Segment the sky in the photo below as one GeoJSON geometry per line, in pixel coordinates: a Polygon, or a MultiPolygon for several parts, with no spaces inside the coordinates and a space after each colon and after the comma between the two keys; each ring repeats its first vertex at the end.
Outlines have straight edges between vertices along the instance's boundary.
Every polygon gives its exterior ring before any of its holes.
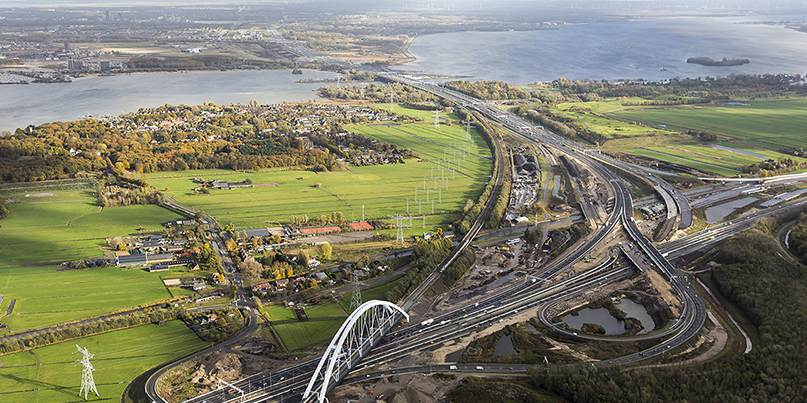
{"type": "MultiPolygon", "coordinates": [[[[539,6],[543,4],[554,3],[579,4],[594,3],[630,6],[651,4],[658,6],[706,6],[710,8],[735,8],[739,7],[756,9],[806,6],[807,2],[798,0],[653,0],[488,0],[396,0],[395,3],[426,4],[452,4],[456,6],[467,5],[508,5],[539,6]]],[[[13,7],[36,6],[42,7],[51,6],[66,6],[73,7],[87,5],[122,6],[157,5],[175,6],[180,5],[219,4],[236,5],[263,4],[270,5],[288,3],[325,3],[332,4],[336,3],[351,4],[352,0],[144,0],[131,1],[119,0],[1,0],[0,7],[13,7]]],[[[383,0],[372,1],[366,0],[357,0],[356,3],[384,3],[383,0]]]]}

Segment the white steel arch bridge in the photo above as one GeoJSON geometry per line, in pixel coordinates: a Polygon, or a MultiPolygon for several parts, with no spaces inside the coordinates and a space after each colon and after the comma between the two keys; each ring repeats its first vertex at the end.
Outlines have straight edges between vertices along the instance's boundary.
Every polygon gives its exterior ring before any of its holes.
{"type": "Polygon", "coordinates": [[[332,340],[320,361],[303,395],[303,401],[325,403],[327,393],[336,386],[369,351],[402,317],[409,321],[409,315],[399,306],[387,301],[372,300],[366,302],[360,306],[346,319],[332,340]]]}

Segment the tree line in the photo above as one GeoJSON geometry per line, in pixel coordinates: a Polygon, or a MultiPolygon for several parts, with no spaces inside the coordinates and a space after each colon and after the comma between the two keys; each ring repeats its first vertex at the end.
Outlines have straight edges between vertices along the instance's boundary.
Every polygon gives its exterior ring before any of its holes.
{"type": "Polygon", "coordinates": [[[332,133],[345,133],[340,124],[350,120],[343,114],[326,118],[316,106],[304,104],[267,107],[253,106],[222,106],[206,103],[200,106],[167,105],[156,108],[147,108],[106,120],[87,119],[31,126],[0,136],[0,180],[7,182],[26,182],[77,177],[109,168],[122,172],[128,170],[140,173],[220,168],[238,170],[253,170],[277,167],[305,167],[319,171],[338,170],[337,158],[351,159],[354,154],[365,153],[366,149],[394,154],[400,158],[408,158],[415,154],[410,150],[382,142],[374,142],[360,134],[349,133],[334,137],[332,133]],[[306,135],[313,147],[297,136],[293,122],[303,117],[315,122],[306,135]]]}
{"type": "Polygon", "coordinates": [[[431,273],[449,254],[453,244],[451,240],[447,238],[442,238],[436,239],[434,238],[430,240],[419,240],[413,249],[412,260],[412,267],[397,283],[395,287],[384,294],[384,299],[391,302],[396,302],[415,290],[431,273]]]}

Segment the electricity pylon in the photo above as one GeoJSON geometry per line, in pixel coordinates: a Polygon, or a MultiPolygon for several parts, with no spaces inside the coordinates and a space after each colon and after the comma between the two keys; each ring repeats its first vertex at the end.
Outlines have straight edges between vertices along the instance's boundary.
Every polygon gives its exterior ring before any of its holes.
{"type": "Polygon", "coordinates": [[[78,352],[84,356],[81,359],[76,361],[75,364],[83,364],[82,381],[81,388],[79,394],[80,397],[83,391],[84,395],[84,400],[87,400],[87,396],[89,392],[94,392],[99,397],[94,381],[93,372],[95,369],[92,365],[89,360],[94,357],[86,348],[82,348],[76,345],[78,352]]]}
{"type": "Polygon", "coordinates": [[[404,243],[403,228],[403,217],[398,214],[395,216],[396,222],[396,226],[397,230],[396,235],[396,244],[400,243],[402,244],[404,243]]]}
{"type": "Polygon", "coordinates": [[[356,270],[352,272],[353,276],[353,288],[350,307],[350,312],[352,312],[359,307],[362,303],[362,298],[361,293],[360,286],[363,285],[359,280],[359,275],[360,271],[356,270]]]}

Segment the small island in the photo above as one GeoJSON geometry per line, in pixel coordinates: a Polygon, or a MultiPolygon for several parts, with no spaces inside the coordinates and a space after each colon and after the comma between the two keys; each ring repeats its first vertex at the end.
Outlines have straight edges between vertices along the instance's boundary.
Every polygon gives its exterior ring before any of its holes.
{"type": "Polygon", "coordinates": [[[750,63],[750,59],[728,59],[724,58],[720,61],[715,60],[707,57],[691,57],[687,59],[687,63],[694,63],[706,66],[733,66],[742,65],[750,63]]]}

